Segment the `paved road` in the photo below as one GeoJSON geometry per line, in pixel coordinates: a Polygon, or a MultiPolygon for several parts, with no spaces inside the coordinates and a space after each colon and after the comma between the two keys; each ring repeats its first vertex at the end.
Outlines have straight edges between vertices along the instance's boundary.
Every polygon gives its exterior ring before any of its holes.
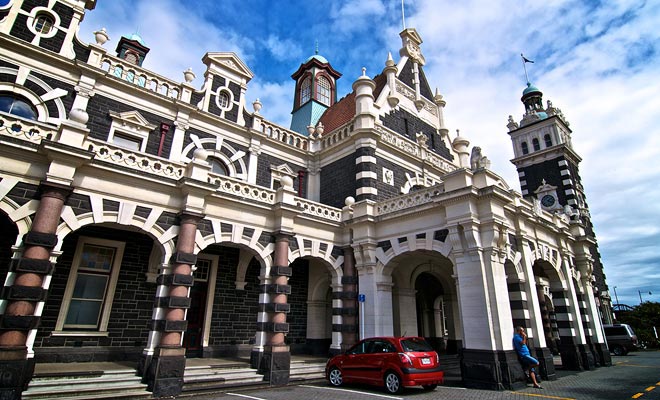
{"type": "Polygon", "coordinates": [[[634,352],[622,357],[613,357],[613,366],[594,370],[579,372],[558,370],[559,380],[542,383],[544,389],[540,390],[530,387],[517,391],[488,391],[442,386],[431,392],[426,392],[419,388],[408,388],[400,395],[392,396],[379,389],[353,385],[340,388],[334,388],[325,383],[249,390],[236,390],[211,395],[195,396],[195,400],[239,400],[243,399],[260,400],[386,400],[487,399],[543,399],[566,400],[617,399],[660,400],[660,351],[634,352]]]}

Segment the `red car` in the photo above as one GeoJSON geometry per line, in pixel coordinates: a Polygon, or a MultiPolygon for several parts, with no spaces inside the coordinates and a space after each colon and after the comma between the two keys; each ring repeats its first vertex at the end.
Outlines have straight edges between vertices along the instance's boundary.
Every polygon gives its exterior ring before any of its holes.
{"type": "Polygon", "coordinates": [[[439,356],[427,342],[421,337],[376,337],[362,340],[343,354],[335,356],[328,361],[326,367],[326,377],[332,386],[339,386],[345,383],[362,383],[379,386],[383,385],[389,393],[398,393],[405,387],[421,385],[425,390],[434,390],[438,384],[443,384],[444,374],[439,365],[439,356]]]}

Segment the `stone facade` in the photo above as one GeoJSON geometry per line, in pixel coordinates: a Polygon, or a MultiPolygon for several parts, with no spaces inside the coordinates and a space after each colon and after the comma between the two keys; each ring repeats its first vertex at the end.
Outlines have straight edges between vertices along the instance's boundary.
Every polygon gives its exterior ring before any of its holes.
{"type": "MultiPolygon", "coordinates": [[[[388,58],[382,73],[372,80],[365,73],[353,83],[353,92],[337,102],[334,90],[326,111],[304,133],[285,129],[262,118],[257,105],[250,111],[244,102],[252,72],[234,53],[207,53],[203,58],[209,83],[197,91],[188,83],[166,79],[108,51],[100,35],[97,44],[80,43],[73,33],[89,1],[15,1],[0,23],[0,96],[11,96],[32,108],[33,119],[0,113],[0,277],[4,283],[0,308],[0,365],[4,372],[0,398],[19,398],[32,376],[35,363],[63,363],[75,361],[131,360],[155,397],[180,394],[187,357],[250,356],[251,365],[273,385],[288,383],[291,354],[333,355],[345,349],[362,336],[422,335],[441,352],[459,356],[465,385],[499,390],[517,388],[524,378],[512,346],[513,325],[525,325],[545,379],[555,378],[552,353],[560,353],[564,367],[580,369],[609,364],[594,292],[594,250],[589,219],[572,217],[565,209],[546,210],[516,191],[490,169],[488,160],[477,152],[471,161],[466,138],[449,139],[443,116],[445,100],[432,91],[424,72],[418,32],[404,29],[399,61],[388,58]],[[31,11],[44,6],[60,23],[59,34],[35,33],[31,11]],[[356,318],[358,292],[365,296],[363,319],[356,318]]],[[[577,176],[577,165],[553,159],[537,163],[523,192],[552,174],[577,176]]],[[[333,80],[342,76],[319,56],[299,68],[300,78],[330,71],[333,80]]],[[[578,197],[567,185],[557,186],[560,202],[578,197]]]]}

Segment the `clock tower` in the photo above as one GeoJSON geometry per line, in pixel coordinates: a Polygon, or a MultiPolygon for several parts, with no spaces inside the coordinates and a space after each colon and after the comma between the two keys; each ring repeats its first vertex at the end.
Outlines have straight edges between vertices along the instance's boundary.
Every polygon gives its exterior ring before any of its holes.
{"type": "Polygon", "coordinates": [[[578,220],[584,224],[587,235],[591,240],[590,250],[593,262],[594,287],[598,289],[595,294],[600,306],[603,322],[607,324],[612,323],[611,301],[606,283],[597,243],[579,171],[580,156],[574,150],[571,140],[572,133],[569,123],[559,109],[554,107],[549,99],[544,107],[542,100],[542,92],[529,81],[522,94],[521,100],[526,110],[519,124],[510,115],[507,124],[514,151],[514,157],[511,161],[517,168],[522,194],[526,198],[537,203],[541,209],[554,213],[564,213],[574,220],[578,220]]]}

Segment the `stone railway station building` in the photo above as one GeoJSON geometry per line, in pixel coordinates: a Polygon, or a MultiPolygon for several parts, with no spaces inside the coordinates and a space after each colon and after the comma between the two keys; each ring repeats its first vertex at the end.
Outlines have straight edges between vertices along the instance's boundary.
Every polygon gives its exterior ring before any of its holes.
{"type": "Polygon", "coordinates": [[[77,36],[83,15],[95,8],[95,0],[11,0],[0,9],[0,280],[3,285],[0,301],[0,398],[20,398],[38,363],[130,360],[154,396],[178,395],[187,358],[244,356],[273,384],[288,383],[291,354],[336,355],[362,337],[385,335],[418,335],[426,338],[443,354],[457,354],[466,386],[496,389],[514,388],[525,380],[512,344],[514,325],[526,326],[545,379],[554,379],[553,354],[560,354],[564,368],[587,369],[612,363],[602,333],[602,321],[611,321],[609,298],[578,167],[581,160],[572,147],[570,126],[559,109],[542,103],[542,92],[530,83],[523,93],[524,117],[507,121],[522,191],[516,191],[491,169],[485,152],[449,130],[444,117],[445,98],[429,86],[420,37],[415,29],[402,30],[400,54],[384,58],[384,69],[373,78],[356,71],[351,93],[338,100],[336,81],[342,76],[319,53],[309,57],[291,77],[296,81],[291,127],[285,129],[260,115],[261,103],[245,104],[253,72],[235,53],[210,52],[202,57],[206,68],[200,89],[193,86],[193,71],[185,71],[182,83],[141,67],[150,50],[138,35],[122,37],[115,51],[106,47],[107,32],[97,30],[94,44],[77,36]]]}

